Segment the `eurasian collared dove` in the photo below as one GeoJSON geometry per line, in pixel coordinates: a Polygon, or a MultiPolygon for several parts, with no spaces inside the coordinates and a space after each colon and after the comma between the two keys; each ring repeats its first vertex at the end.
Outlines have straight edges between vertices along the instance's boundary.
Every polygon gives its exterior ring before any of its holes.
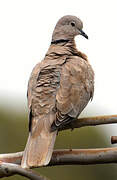
{"type": "Polygon", "coordinates": [[[29,81],[28,88],[28,97],[29,119],[29,135],[26,147],[24,153],[21,165],[24,168],[34,167],[39,166],[43,166],[48,164],[51,158],[58,129],[62,126],[72,121],[77,118],[82,111],[86,106],[90,99],[92,99],[94,90],[94,73],[89,63],[86,55],[77,50],[75,45],[74,38],[77,35],[81,35],[88,39],[88,36],[82,31],[83,25],[82,21],[78,17],[68,15],[61,18],[58,22],[54,30],[52,37],[52,41],[48,51],[43,60],[35,66],[33,70],[29,81]]]}

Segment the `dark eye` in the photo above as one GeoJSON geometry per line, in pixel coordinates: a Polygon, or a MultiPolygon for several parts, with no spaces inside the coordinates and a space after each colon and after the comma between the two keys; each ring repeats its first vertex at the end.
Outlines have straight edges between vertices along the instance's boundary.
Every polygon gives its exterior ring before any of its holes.
{"type": "Polygon", "coordinates": [[[71,22],[71,26],[74,27],[75,26],[75,22],[71,22]]]}

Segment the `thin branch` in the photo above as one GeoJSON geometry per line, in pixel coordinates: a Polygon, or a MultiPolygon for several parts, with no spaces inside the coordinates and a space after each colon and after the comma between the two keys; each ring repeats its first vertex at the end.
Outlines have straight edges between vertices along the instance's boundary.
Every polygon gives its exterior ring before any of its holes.
{"type": "MultiPolygon", "coordinates": [[[[88,149],[77,149],[69,150],[65,149],[61,150],[54,150],[53,155],[52,153],[52,158],[48,166],[63,165],[72,165],[77,164],[81,165],[96,164],[115,163],[117,163],[117,148],[113,147],[115,148],[106,148],[88,149]]],[[[5,154],[1,154],[0,157],[0,161],[8,163],[8,162],[15,163],[20,163],[22,158],[23,152],[18,152],[20,153],[5,154]],[[18,158],[18,162],[17,160],[18,158]]]]}
{"type": "MultiPolygon", "coordinates": [[[[85,149],[65,150],[56,150],[53,152],[51,160],[48,166],[63,165],[71,165],[78,164],[82,165],[95,164],[116,163],[117,163],[117,148],[102,148],[100,149],[85,149]]],[[[21,168],[22,167],[18,165],[16,165],[21,163],[23,152],[19,152],[17,153],[1,154],[0,157],[0,177],[3,177],[10,176],[15,174],[19,174],[33,180],[39,179],[44,180],[46,179],[32,171],[21,168]]],[[[82,118],[72,121],[73,122],[64,126],[60,128],[59,131],[63,130],[70,129],[78,128],[86,126],[94,126],[98,125],[107,124],[117,123],[117,115],[113,115],[111,116],[100,116],[96,117],[82,118]]]]}
{"type": "MultiPolygon", "coordinates": [[[[1,162],[6,162],[6,163],[13,163],[13,164],[17,164],[20,165],[23,154],[23,151],[22,152],[16,152],[16,153],[0,154],[0,164],[1,162]]],[[[1,164],[0,165],[1,165],[1,164]]]]}
{"type": "Polygon", "coordinates": [[[21,168],[21,166],[14,164],[2,162],[1,164],[0,162],[0,178],[12,176],[16,174],[18,174],[22,176],[26,177],[32,180],[46,180],[48,179],[44,177],[31,170],[29,170],[21,168]]]}
{"type": "Polygon", "coordinates": [[[113,163],[117,163],[117,148],[101,148],[97,149],[82,149],[64,150],[57,150],[53,152],[52,158],[50,162],[49,166],[64,165],[85,165],[98,164],[113,163]]]}
{"type": "Polygon", "coordinates": [[[98,116],[94,117],[82,118],[77,119],[66,125],[61,127],[59,130],[60,131],[70,129],[78,128],[86,126],[93,126],[107,124],[117,123],[117,115],[109,115],[105,116],[98,116]]]}

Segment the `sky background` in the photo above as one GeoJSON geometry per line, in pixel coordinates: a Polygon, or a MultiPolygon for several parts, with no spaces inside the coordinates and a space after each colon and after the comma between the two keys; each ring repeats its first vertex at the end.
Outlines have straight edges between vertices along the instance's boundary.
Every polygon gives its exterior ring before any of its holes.
{"type": "MultiPolygon", "coordinates": [[[[40,61],[44,58],[44,56],[48,49],[51,41],[51,36],[54,28],[58,19],[65,15],[74,15],[78,17],[83,21],[84,25],[83,29],[89,37],[89,41],[80,36],[76,37],[77,48],[86,54],[95,72],[95,91],[93,101],[87,106],[86,110],[96,107],[97,109],[95,114],[91,111],[88,113],[91,115],[106,114],[117,114],[117,85],[116,81],[117,77],[117,11],[117,0],[86,0],[81,1],[77,0],[61,0],[57,1],[53,0],[49,1],[45,0],[41,1],[37,0],[0,0],[0,103],[2,104],[6,103],[17,108],[20,104],[25,107],[27,102],[26,97],[27,85],[29,77],[33,67],[40,61]]],[[[113,127],[113,136],[116,132],[117,126],[113,125],[108,127],[113,127]]]]}

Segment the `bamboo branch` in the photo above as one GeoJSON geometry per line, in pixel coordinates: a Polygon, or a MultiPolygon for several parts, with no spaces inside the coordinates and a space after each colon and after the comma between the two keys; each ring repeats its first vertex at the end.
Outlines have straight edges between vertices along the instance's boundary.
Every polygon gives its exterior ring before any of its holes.
{"type": "Polygon", "coordinates": [[[0,178],[12,176],[16,174],[18,174],[22,176],[26,177],[32,180],[46,180],[48,179],[44,177],[31,170],[29,170],[21,168],[21,166],[14,164],[2,162],[0,164],[0,178]]]}

